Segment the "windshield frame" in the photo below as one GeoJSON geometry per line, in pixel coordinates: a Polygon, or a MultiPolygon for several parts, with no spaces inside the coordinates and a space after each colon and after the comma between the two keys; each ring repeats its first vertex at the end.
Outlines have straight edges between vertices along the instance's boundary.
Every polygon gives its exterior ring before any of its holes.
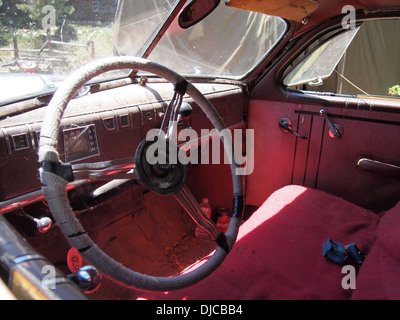
{"type": "MultiPolygon", "coordinates": [[[[151,53],[157,45],[161,40],[164,34],[165,34],[175,18],[177,17],[187,1],[188,0],[177,0],[172,6],[163,21],[147,41],[144,46],[143,53],[139,54],[140,57],[147,59],[151,53]]],[[[138,72],[137,70],[133,70],[129,75],[130,79],[136,76],[138,72]]],[[[117,11],[116,18],[118,14],[117,11]]]]}
{"type": "Polygon", "coordinates": [[[163,36],[171,25],[174,19],[178,16],[180,12],[184,7],[187,0],[177,0],[172,6],[164,19],[152,35],[147,41],[144,45],[143,53],[137,54],[142,58],[148,58],[151,53],[157,45],[161,40],[163,36]]]}

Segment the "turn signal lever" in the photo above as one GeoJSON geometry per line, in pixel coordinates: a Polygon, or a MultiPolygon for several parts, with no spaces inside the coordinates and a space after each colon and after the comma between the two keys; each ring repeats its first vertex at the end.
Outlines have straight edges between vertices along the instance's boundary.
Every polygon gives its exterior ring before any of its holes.
{"type": "Polygon", "coordinates": [[[281,118],[279,122],[279,126],[283,131],[291,133],[298,137],[302,139],[307,139],[307,137],[300,134],[294,130],[293,131],[293,126],[291,120],[287,118],[281,118]]]}

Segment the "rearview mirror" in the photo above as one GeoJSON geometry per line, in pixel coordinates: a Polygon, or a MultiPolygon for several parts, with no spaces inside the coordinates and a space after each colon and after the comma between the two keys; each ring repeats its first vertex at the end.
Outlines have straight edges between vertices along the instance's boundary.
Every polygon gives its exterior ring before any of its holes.
{"type": "Polygon", "coordinates": [[[219,4],[221,0],[194,0],[185,7],[179,16],[178,21],[180,27],[184,29],[189,28],[202,20],[212,12],[219,4]]]}

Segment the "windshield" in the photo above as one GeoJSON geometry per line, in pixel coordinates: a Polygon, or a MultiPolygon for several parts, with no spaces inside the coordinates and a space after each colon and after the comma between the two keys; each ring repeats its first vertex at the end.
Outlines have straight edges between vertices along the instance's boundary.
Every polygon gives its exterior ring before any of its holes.
{"type": "MultiPolygon", "coordinates": [[[[237,78],[242,78],[254,68],[270,51],[284,34],[287,24],[280,18],[226,7],[223,3],[203,21],[186,30],[180,29],[176,18],[163,35],[157,36],[161,27],[179,1],[175,0],[106,0],[79,1],[75,0],[53,0],[46,4],[41,0],[0,0],[0,106],[8,103],[46,94],[53,93],[64,79],[75,70],[94,59],[115,55],[143,56],[153,39],[161,39],[147,57],[187,76],[203,76],[237,78]]],[[[101,80],[121,78],[128,74],[128,69],[103,75],[101,80]]]]}
{"type": "MultiPolygon", "coordinates": [[[[286,23],[280,18],[258,13],[230,8],[221,3],[207,18],[188,29],[180,29],[176,18],[155,48],[149,55],[149,59],[160,63],[184,75],[242,78],[259,63],[262,58],[269,53],[286,31],[286,23]]],[[[129,0],[122,0],[120,4],[116,24],[119,32],[116,34],[114,46],[119,55],[142,55],[148,45],[147,41],[166,17],[174,1],[157,0],[153,1],[129,0]]]]}

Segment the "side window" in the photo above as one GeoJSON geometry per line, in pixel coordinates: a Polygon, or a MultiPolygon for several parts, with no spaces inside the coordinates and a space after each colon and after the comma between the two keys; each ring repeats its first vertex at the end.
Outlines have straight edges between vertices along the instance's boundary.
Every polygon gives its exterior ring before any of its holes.
{"type": "Polygon", "coordinates": [[[284,79],[284,83],[288,88],[308,91],[329,92],[336,94],[351,95],[363,95],[395,97],[400,98],[400,37],[396,36],[400,33],[400,20],[383,20],[379,21],[366,21],[357,29],[345,31],[320,42],[312,49],[308,48],[304,53],[302,58],[291,67],[284,79]]]}

